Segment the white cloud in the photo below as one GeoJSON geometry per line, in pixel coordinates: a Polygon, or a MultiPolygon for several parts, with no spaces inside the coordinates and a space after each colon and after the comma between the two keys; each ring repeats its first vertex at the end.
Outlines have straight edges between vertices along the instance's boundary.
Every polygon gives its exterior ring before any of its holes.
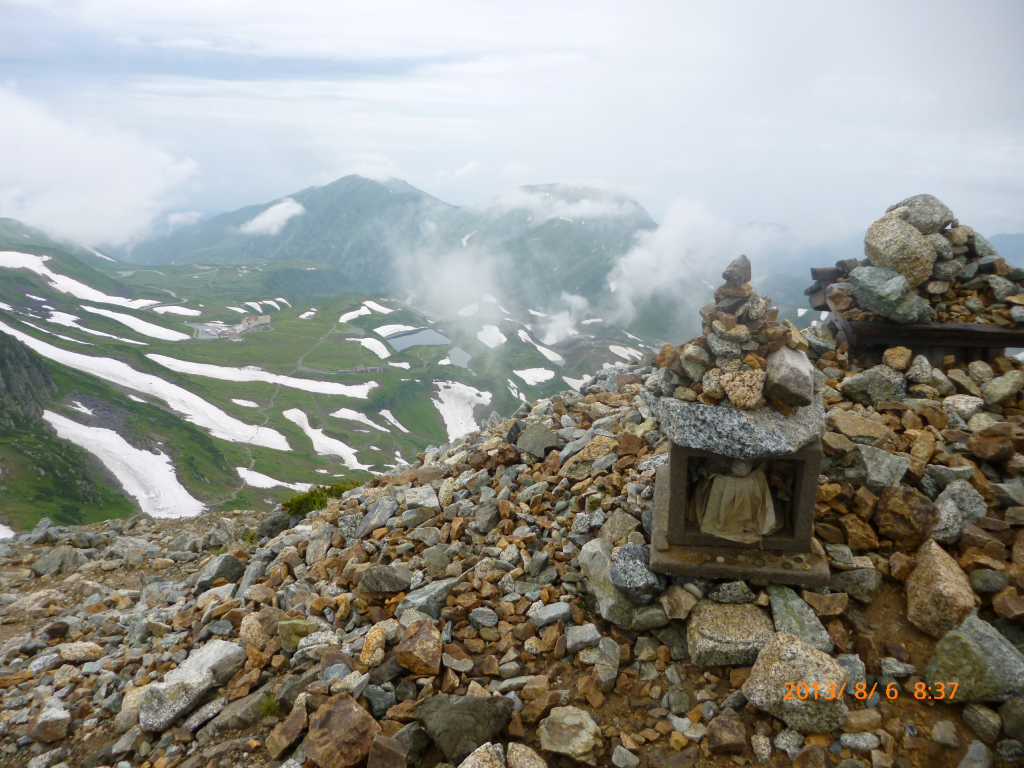
{"type": "Polygon", "coordinates": [[[45,229],[61,237],[91,245],[128,242],[146,232],[154,220],[183,190],[185,184],[198,172],[195,161],[172,156],[130,133],[107,125],[68,119],[10,88],[0,85],[0,211],[0,215],[18,219],[45,229]]]}
{"type": "Polygon", "coordinates": [[[285,199],[265,210],[249,221],[240,226],[239,230],[242,234],[253,235],[278,235],[288,221],[296,216],[303,214],[306,210],[301,204],[290,198],[285,199]]]}

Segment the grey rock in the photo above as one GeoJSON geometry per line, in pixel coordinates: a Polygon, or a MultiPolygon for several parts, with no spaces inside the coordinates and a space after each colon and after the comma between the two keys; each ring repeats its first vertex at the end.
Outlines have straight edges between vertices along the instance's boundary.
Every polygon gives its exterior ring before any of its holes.
{"type": "MultiPolygon", "coordinates": [[[[875,267],[859,267],[851,272],[850,276],[854,294],[860,307],[874,312],[887,318],[901,323],[928,322],[932,320],[934,315],[929,303],[915,292],[907,278],[890,269],[875,267]]],[[[931,268],[929,264],[928,270],[930,275],[931,268]]]]}
{"type": "Polygon", "coordinates": [[[498,623],[498,616],[491,608],[481,607],[471,610],[468,618],[470,623],[477,628],[490,627],[495,627],[498,623]]]}
{"type": "Polygon", "coordinates": [[[338,530],[332,525],[325,525],[319,527],[310,534],[305,557],[306,564],[310,566],[319,561],[325,558],[327,553],[331,546],[334,534],[338,530]]]}
{"type": "Polygon", "coordinates": [[[571,622],[571,611],[568,603],[557,602],[545,605],[533,612],[530,618],[531,623],[540,628],[556,623],[558,621],[565,623],[571,622]]]}
{"type": "Polygon", "coordinates": [[[236,582],[244,575],[245,567],[237,558],[230,554],[222,554],[210,561],[201,573],[196,583],[193,594],[198,595],[208,590],[214,581],[220,578],[224,578],[230,583],[236,582]]]}
{"type": "Polygon", "coordinates": [[[443,694],[435,694],[422,702],[416,710],[416,718],[430,738],[450,762],[457,765],[479,747],[486,743],[496,741],[509,722],[514,708],[512,701],[502,696],[486,698],[452,696],[443,694]]]}
{"type": "Polygon", "coordinates": [[[406,610],[414,609],[432,617],[438,619],[449,595],[461,578],[460,576],[433,582],[410,593],[400,602],[395,611],[395,618],[400,617],[406,610]]]}
{"type": "Polygon", "coordinates": [[[681,382],[677,374],[667,368],[659,368],[652,376],[646,385],[648,390],[666,397],[671,397],[681,382]]]}
{"type": "Polygon", "coordinates": [[[963,265],[956,261],[937,261],[934,266],[932,276],[933,280],[953,282],[963,274],[963,265]]]}
{"type": "Polygon", "coordinates": [[[592,647],[596,647],[600,641],[602,636],[597,627],[593,624],[576,625],[566,627],[567,653],[576,653],[585,648],[592,647]]]}
{"type": "Polygon", "coordinates": [[[411,585],[413,574],[411,570],[399,565],[385,565],[377,563],[370,563],[364,571],[359,583],[360,589],[366,592],[379,593],[394,593],[407,591],[411,585]]]}
{"type": "Polygon", "coordinates": [[[580,568],[587,579],[593,596],[596,602],[595,611],[602,618],[623,627],[631,627],[635,606],[611,583],[610,574],[612,564],[611,557],[613,546],[611,542],[598,537],[584,544],[578,556],[580,568]]]}
{"type": "Polygon", "coordinates": [[[628,543],[619,549],[616,560],[610,567],[609,578],[613,586],[620,590],[630,601],[637,605],[649,605],[655,597],[665,590],[667,583],[665,577],[652,572],[648,566],[650,555],[648,546],[628,543]]]}
{"type": "Polygon", "coordinates": [[[895,399],[898,393],[892,378],[882,370],[883,366],[877,366],[845,379],[840,383],[840,389],[843,395],[854,402],[866,405],[872,405],[881,401],[887,401],[895,399]]]}
{"type": "Polygon", "coordinates": [[[848,593],[852,597],[861,602],[867,604],[871,603],[875,592],[882,581],[882,577],[880,573],[872,568],[862,568],[849,571],[843,571],[832,573],[830,577],[829,587],[832,591],[848,593]]]}
{"type": "Polygon", "coordinates": [[[957,699],[969,703],[993,702],[1002,703],[1024,694],[1024,657],[1008,640],[989,624],[976,616],[968,615],[959,627],[949,631],[937,644],[927,671],[926,682],[958,683],[957,699]]]}
{"type": "Polygon", "coordinates": [[[926,384],[930,384],[932,377],[932,366],[925,355],[918,355],[913,358],[910,366],[905,373],[906,380],[913,383],[926,384]]]}
{"type": "Polygon", "coordinates": [[[756,596],[744,581],[734,581],[715,584],[707,594],[709,599],[719,603],[727,603],[734,604],[751,603],[756,600],[756,596]]]}
{"type": "Polygon", "coordinates": [[[903,220],[915,228],[923,235],[932,235],[940,232],[952,223],[955,217],[952,211],[938,199],[929,194],[921,194],[906,199],[888,208],[887,212],[900,208],[906,208],[903,220]]]}
{"type": "Polygon", "coordinates": [[[878,747],[880,743],[879,737],[873,733],[869,732],[860,732],[856,733],[843,733],[840,738],[840,742],[843,747],[857,754],[867,754],[878,747]]]}
{"type": "Polygon", "coordinates": [[[405,492],[405,503],[408,510],[423,509],[436,513],[440,511],[440,504],[436,493],[432,487],[428,486],[408,488],[405,492]]]}
{"type": "Polygon", "coordinates": [[[753,410],[740,410],[723,406],[712,406],[670,398],[657,398],[642,390],[640,396],[651,409],[663,432],[675,444],[719,454],[736,459],[759,459],[785,456],[820,438],[824,432],[824,407],[817,397],[812,405],[793,408],[788,419],[773,408],[765,407],[753,410]]]}
{"type": "Polygon", "coordinates": [[[574,707],[554,707],[548,717],[542,720],[537,730],[537,734],[542,748],[549,752],[565,755],[577,761],[596,766],[598,750],[603,746],[600,729],[587,711],[574,707]]]}
{"type": "Polygon", "coordinates": [[[757,606],[750,604],[723,604],[701,599],[690,614],[687,630],[688,651],[693,663],[699,666],[724,666],[728,665],[745,666],[753,662],[775,632],[771,618],[757,606]]]}
{"type": "Polygon", "coordinates": [[[396,500],[386,496],[378,499],[364,516],[352,538],[361,540],[374,530],[383,527],[391,517],[397,513],[399,506],[396,500]]]}
{"type": "Polygon", "coordinates": [[[855,448],[864,464],[866,473],[865,484],[873,493],[877,493],[886,487],[898,487],[910,463],[910,458],[905,456],[897,456],[879,448],[858,444],[855,448]]]}
{"type": "Polygon", "coordinates": [[[964,756],[958,764],[957,768],[993,768],[994,762],[993,752],[983,743],[979,741],[974,741],[969,746],[964,756]]]}
{"type": "Polygon", "coordinates": [[[214,678],[212,672],[208,670],[194,671],[187,675],[179,675],[170,681],[149,684],[140,696],[139,715],[139,723],[142,729],[148,732],[158,732],[167,729],[181,716],[188,713],[197,706],[204,696],[214,685],[214,678]]]}
{"type": "Polygon", "coordinates": [[[612,756],[612,764],[618,768],[636,768],[640,762],[639,758],[629,751],[620,745],[615,746],[612,756]]]}
{"type": "Polygon", "coordinates": [[[1003,301],[1010,296],[1021,293],[1020,286],[1016,283],[998,275],[989,275],[987,278],[988,285],[993,292],[994,298],[998,301],[1003,301]]]}
{"type": "Polygon", "coordinates": [[[968,704],[962,712],[963,721],[983,742],[992,743],[998,739],[1002,730],[1003,722],[1000,714],[988,707],[980,704],[968,704]]]}
{"type": "Polygon", "coordinates": [[[857,683],[866,683],[866,666],[859,656],[852,654],[842,654],[835,659],[838,664],[848,671],[848,689],[855,689],[857,683]]]}
{"type": "Polygon", "coordinates": [[[1007,701],[1000,706],[998,715],[1001,719],[1002,732],[1008,737],[1019,740],[1024,740],[1024,696],[1018,696],[1007,701]]]}
{"type": "Polygon", "coordinates": [[[1017,394],[1024,386],[1024,371],[1013,370],[986,383],[982,388],[982,397],[988,405],[994,405],[1007,398],[1017,394]]]}
{"type": "Polygon", "coordinates": [[[937,254],[921,232],[901,218],[901,213],[905,213],[907,209],[897,209],[875,222],[868,228],[865,238],[865,252],[874,268],[885,268],[895,271],[907,279],[911,287],[915,288],[930,277],[937,254]]]}
{"type": "Polygon", "coordinates": [[[951,483],[958,481],[967,481],[973,476],[974,466],[960,467],[946,467],[941,465],[929,464],[926,470],[927,476],[933,478],[940,488],[944,488],[951,483]]]}
{"type": "Polygon", "coordinates": [[[916,667],[912,664],[902,662],[893,657],[884,657],[881,661],[882,674],[889,677],[898,678],[903,678],[917,673],[916,667]]]}
{"type": "Polygon", "coordinates": [[[741,286],[751,280],[751,264],[749,260],[745,255],[741,255],[730,263],[723,272],[721,276],[728,284],[735,286],[741,286]]]}
{"type": "Polygon", "coordinates": [[[776,630],[794,635],[812,647],[830,654],[834,646],[829,634],[808,604],[798,596],[794,590],[780,585],[769,585],[767,589],[770,599],[773,620],[776,630]]]}
{"type": "Polygon", "coordinates": [[[501,518],[497,503],[494,499],[490,499],[480,504],[476,509],[475,520],[472,527],[478,532],[487,534],[496,527],[500,522],[501,518]]]}
{"type": "Polygon", "coordinates": [[[801,406],[811,405],[813,398],[813,367],[805,353],[787,347],[783,347],[767,356],[765,393],[792,405],[801,406]]]}
{"type": "Polygon", "coordinates": [[[1024,743],[1014,739],[1004,739],[996,745],[997,762],[1000,767],[1005,766],[1019,766],[1024,763],[1024,743]]]}
{"type": "Polygon", "coordinates": [[[519,436],[516,443],[518,448],[542,459],[547,455],[548,451],[558,447],[558,437],[540,422],[529,425],[519,436]]]}
{"type": "Polygon", "coordinates": [[[64,574],[73,572],[79,567],[87,563],[89,559],[78,549],[67,545],[54,548],[40,556],[34,561],[30,567],[33,573],[37,576],[64,574]]]}
{"type": "Polygon", "coordinates": [[[517,498],[519,502],[528,503],[535,497],[542,496],[549,490],[550,486],[548,482],[539,482],[529,486],[519,491],[517,498]]]}
{"type": "Polygon", "coordinates": [[[739,343],[725,339],[715,333],[709,333],[706,338],[711,352],[716,358],[723,359],[739,358],[743,356],[743,351],[739,343]]]}
{"type": "Polygon", "coordinates": [[[932,741],[941,745],[953,748],[959,747],[959,739],[957,738],[956,727],[954,723],[948,720],[939,720],[932,726],[931,735],[932,741]]]}
{"type": "Polygon", "coordinates": [[[938,522],[931,536],[936,541],[949,545],[957,542],[967,526],[976,523],[979,519],[987,514],[987,505],[980,493],[965,480],[957,480],[947,484],[935,501],[938,512],[938,522]]]}
{"type": "Polygon", "coordinates": [[[796,637],[787,633],[780,632],[775,634],[758,655],[748,680],[742,685],[742,690],[752,705],[780,719],[792,728],[805,733],[826,733],[841,727],[849,713],[843,697],[827,698],[785,698],[786,683],[817,683],[819,687],[832,686],[838,692],[847,681],[847,670],[827,655],[811,647],[796,637]]]}

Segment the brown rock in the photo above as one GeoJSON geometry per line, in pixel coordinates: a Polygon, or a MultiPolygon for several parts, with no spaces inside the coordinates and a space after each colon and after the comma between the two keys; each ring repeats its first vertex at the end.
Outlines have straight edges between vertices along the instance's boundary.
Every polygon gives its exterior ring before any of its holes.
{"type": "Polygon", "coordinates": [[[887,441],[895,442],[895,433],[886,425],[861,416],[836,409],[828,412],[827,423],[830,428],[841,433],[854,442],[874,446],[878,446],[887,441]]]}
{"type": "Polygon", "coordinates": [[[912,357],[912,353],[910,349],[900,346],[888,348],[883,354],[882,363],[898,371],[905,371],[909,367],[912,357]]]}
{"type": "Polygon", "coordinates": [[[437,675],[440,671],[442,651],[441,633],[429,620],[412,621],[396,649],[396,659],[401,666],[418,675],[437,675]]]}
{"type": "Polygon", "coordinates": [[[874,521],[880,535],[907,548],[917,547],[930,536],[938,521],[938,512],[933,502],[916,489],[904,486],[883,488],[879,495],[874,514],[874,521]]]}
{"type": "Polygon", "coordinates": [[[619,437],[617,454],[621,456],[630,455],[634,455],[644,446],[644,441],[639,436],[624,431],[619,437]]]}
{"type": "Polygon", "coordinates": [[[560,700],[560,694],[554,691],[550,691],[526,703],[522,711],[521,716],[522,721],[526,723],[536,723],[546,715],[560,700]]]}
{"type": "Polygon", "coordinates": [[[739,718],[721,715],[714,718],[708,723],[707,730],[708,746],[711,752],[718,754],[738,754],[744,751],[746,747],[746,734],[744,724],[739,718]]]}
{"type": "Polygon", "coordinates": [[[809,745],[802,748],[793,761],[794,768],[825,768],[832,763],[827,759],[827,753],[825,749],[818,745],[809,745]]]}
{"type": "Polygon", "coordinates": [[[825,594],[807,591],[802,591],[803,600],[808,603],[818,616],[825,618],[834,618],[844,613],[849,605],[849,597],[847,593],[840,592],[825,594]]]}
{"type": "Polygon", "coordinates": [[[345,693],[331,698],[316,711],[309,724],[309,733],[304,743],[306,756],[322,768],[346,768],[357,764],[367,756],[374,740],[381,732],[381,728],[371,715],[345,693]]]}
{"type": "Polygon", "coordinates": [[[965,370],[961,369],[952,369],[946,372],[947,377],[953,382],[959,392],[977,397],[982,397],[981,391],[965,370]]]}
{"type": "Polygon", "coordinates": [[[875,506],[877,502],[877,496],[873,493],[865,486],[862,486],[857,489],[853,499],[853,511],[857,516],[866,521],[870,521],[874,513],[875,506]]]}
{"type": "Polygon", "coordinates": [[[999,435],[989,436],[982,434],[973,434],[968,438],[967,446],[971,453],[980,459],[991,462],[1004,461],[1013,457],[1015,452],[1013,440],[1008,436],[999,435]]]}
{"type": "Polygon", "coordinates": [[[906,580],[916,567],[916,562],[913,558],[898,552],[892,555],[889,560],[890,570],[892,577],[902,581],[906,580]]]}
{"type": "Polygon", "coordinates": [[[992,596],[992,607],[996,614],[1002,617],[1007,618],[1018,623],[1024,623],[1024,597],[1020,596],[1017,589],[1013,586],[1009,586],[992,596]]]}
{"type": "Polygon", "coordinates": [[[682,587],[677,585],[671,585],[657,598],[669,619],[676,620],[685,620],[697,602],[697,598],[682,587]]]}
{"type": "Polygon", "coordinates": [[[909,621],[929,635],[940,639],[947,632],[960,624],[964,618],[974,610],[976,601],[969,579],[954,559],[934,541],[928,541],[917,550],[915,557],[917,566],[906,580],[907,614],[909,621]]]}
{"type": "Polygon", "coordinates": [[[306,728],[308,723],[308,719],[305,704],[294,706],[287,718],[278,724],[267,738],[265,743],[269,754],[277,761],[298,739],[306,728]]]}
{"type": "Polygon", "coordinates": [[[559,476],[577,480],[581,480],[589,476],[593,461],[615,451],[618,443],[615,438],[599,435],[593,438],[588,445],[575,455],[566,461],[559,472],[559,476]]]}
{"type": "Polygon", "coordinates": [[[406,768],[408,751],[408,746],[402,742],[382,734],[375,737],[370,747],[368,759],[367,768],[406,768]]]}
{"type": "Polygon", "coordinates": [[[920,416],[931,426],[940,430],[947,428],[948,424],[948,414],[941,408],[933,404],[922,401],[918,401],[913,406],[914,412],[920,416]]]}
{"type": "Polygon", "coordinates": [[[846,436],[838,432],[827,431],[822,437],[823,448],[828,455],[835,457],[842,457],[849,453],[855,449],[855,444],[846,436]]]}
{"type": "Polygon", "coordinates": [[[759,370],[727,372],[722,377],[723,386],[730,401],[739,409],[752,409],[761,405],[764,401],[762,393],[766,376],[766,372],[759,370]]]}
{"type": "Polygon", "coordinates": [[[855,551],[872,550],[877,549],[879,541],[871,526],[855,514],[848,514],[840,518],[839,522],[845,532],[848,545],[855,551]]]}

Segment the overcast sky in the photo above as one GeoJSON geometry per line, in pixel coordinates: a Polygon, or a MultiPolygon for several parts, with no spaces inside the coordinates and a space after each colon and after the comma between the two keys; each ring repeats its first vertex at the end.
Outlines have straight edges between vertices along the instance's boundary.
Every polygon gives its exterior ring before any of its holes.
{"type": "Polygon", "coordinates": [[[659,222],[683,201],[722,221],[779,223],[810,239],[848,238],[905,196],[935,193],[966,222],[989,234],[1024,231],[1024,2],[644,2],[497,2],[288,0],[0,0],[0,212],[95,244],[141,238],[154,220],[169,211],[220,211],[271,200],[348,173],[400,177],[448,202],[483,202],[520,184],[567,181],[616,188],[635,196],[659,222]]]}

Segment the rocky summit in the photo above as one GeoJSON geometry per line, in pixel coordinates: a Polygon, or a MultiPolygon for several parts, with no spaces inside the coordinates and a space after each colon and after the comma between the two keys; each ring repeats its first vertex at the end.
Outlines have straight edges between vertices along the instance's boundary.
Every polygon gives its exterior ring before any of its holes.
{"type": "MultiPolygon", "coordinates": [[[[43,523],[0,544],[0,760],[5,768],[232,768],[333,768],[606,766],[665,768],[744,765],[898,768],[1020,765],[1024,755],[1024,370],[1017,358],[936,365],[897,346],[875,359],[859,358],[824,325],[800,330],[774,321],[770,302],[749,290],[750,263],[741,258],[728,267],[705,336],[633,365],[607,367],[577,391],[524,405],[508,419],[438,447],[301,517],[285,511],[214,513],[193,520],[114,520],[78,528],[43,523]],[[668,461],[672,425],[659,421],[672,400],[722,415],[765,408],[778,420],[821,409],[823,456],[814,504],[814,551],[828,560],[829,584],[810,591],[750,580],[669,577],[649,569],[656,472],[668,461]],[[754,387],[726,385],[727,375],[759,373],[754,387]],[[709,393],[710,370],[719,370],[722,390],[709,393]]],[[[925,237],[948,237],[942,208],[906,204],[898,219],[925,237]]],[[[749,434],[722,429],[715,450],[740,456],[749,434]]]]}

